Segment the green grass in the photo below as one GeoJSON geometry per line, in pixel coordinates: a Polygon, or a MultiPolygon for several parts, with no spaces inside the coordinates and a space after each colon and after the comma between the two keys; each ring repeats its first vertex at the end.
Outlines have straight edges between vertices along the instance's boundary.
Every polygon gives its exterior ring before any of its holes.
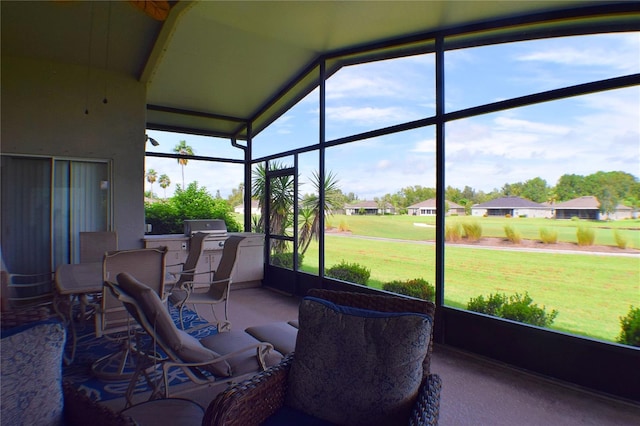
{"type": "MultiPolygon", "coordinates": [[[[617,229],[619,233],[628,240],[628,248],[640,248],[640,220],[625,220],[606,222],[579,220],[581,221],[522,218],[452,216],[446,218],[446,223],[476,221],[482,226],[482,236],[505,238],[504,226],[509,225],[525,239],[540,240],[539,234],[540,228],[546,228],[558,232],[558,241],[577,243],[576,231],[579,225],[593,227],[596,235],[594,244],[601,245],[616,245],[613,229],[617,229]]],[[[435,217],[428,216],[390,215],[385,216],[333,215],[328,218],[328,225],[337,228],[341,222],[355,235],[362,235],[386,238],[413,240],[435,240],[435,217]]]]}
{"type": "MultiPolygon", "coordinates": [[[[471,297],[498,292],[509,294],[528,291],[534,302],[548,310],[556,309],[560,312],[551,328],[614,342],[620,331],[619,317],[625,315],[631,305],[640,301],[640,259],[636,257],[620,257],[574,254],[503,251],[447,246],[445,256],[445,303],[450,306],[464,308],[471,297]]],[[[356,262],[371,269],[369,286],[379,288],[387,281],[422,278],[435,283],[435,248],[433,244],[353,238],[326,234],[325,266],[329,267],[341,261],[356,262]]],[[[339,216],[346,220],[353,234],[409,240],[433,240],[434,228],[413,226],[417,222],[432,224],[435,218],[419,218],[408,216],[339,216]]],[[[485,236],[494,231],[504,238],[504,224],[508,223],[526,238],[526,232],[534,232],[537,236],[539,226],[554,227],[562,241],[562,227],[575,237],[576,222],[563,221],[556,227],[555,221],[531,219],[477,218],[481,222],[485,236]]],[[[317,244],[313,242],[304,258],[303,270],[314,273],[318,271],[318,260],[317,244]]],[[[639,229],[626,230],[634,235],[636,248],[639,229]]],[[[628,226],[632,225],[638,228],[638,221],[620,221],[628,226]]],[[[613,244],[613,232],[608,228],[611,238],[613,244]]],[[[454,220],[470,219],[461,217],[454,220]]]]}

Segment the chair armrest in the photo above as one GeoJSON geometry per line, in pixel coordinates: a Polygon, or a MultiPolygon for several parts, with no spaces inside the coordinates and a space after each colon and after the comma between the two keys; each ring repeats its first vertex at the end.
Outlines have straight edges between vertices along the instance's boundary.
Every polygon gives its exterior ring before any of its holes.
{"type": "Polygon", "coordinates": [[[202,425],[221,426],[248,426],[259,425],[283,406],[287,387],[287,379],[292,360],[292,355],[288,355],[281,363],[270,368],[245,381],[232,386],[219,394],[207,408],[202,425]]]}
{"type": "Polygon", "coordinates": [[[420,389],[419,394],[412,411],[409,424],[412,426],[438,425],[440,400],[440,396],[442,384],[441,378],[435,374],[430,374],[425,379],[420,389]]]}

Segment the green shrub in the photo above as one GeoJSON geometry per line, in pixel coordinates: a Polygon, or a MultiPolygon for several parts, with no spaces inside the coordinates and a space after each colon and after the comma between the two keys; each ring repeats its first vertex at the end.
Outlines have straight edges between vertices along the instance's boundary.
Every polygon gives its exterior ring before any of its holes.
{"type": "Polygon", "coordinates": [[[553,244],[557,243],[558,236],[557,235],[557,231],[551,230],[547,228],[540,228],[539,232],[541,241],[545,244],[553,244]]]}
{"type": "Polygon", "coordinates": [[[508,301],[506,295],[497,293],[488,295],[486,302],[484,296],[481,295],[475,298],[471,298],[467,305],[467,310],[468,310],[494,316],[500,316],[502,306],[508,301]]]}
{"type": "Polygon", "coordinates": [[[517,293],[509,297],[509,302],[502,306],[502,316],[503,318],[538,326],[543,327],[550,327],[558,314],[557,310],[550,311],[552,313],[547,313],[544,307],[541,308],[534,304],[532,299],[526,291],[525,294],[521,295],[517,293]]]}
{"type": "Polygon", "coordinates": [[[595,231],[591,228],[584,226],[579,226],[576,233],[579,246],[590,246],[594,244],[595,238],[595,231]]]}
{"type": "Polygon", "coordinates": [[[349,264],[343,260],[338,264],[333,266],[325,271],[325,275],[328,277],[359,284],[366,285],[370,275],[370,269],[356,263],[349,264]]]}
{"type": "Polygon", "coordinates": [[[631,305],[628,314],[624,317],[620,317],[621,331],[617,341],[623,344],[640,347],[640,308],[635,308],[631,305]]]}
{"type": "Polygon", "coordinates": [[[505,234],[507,239],[512,242],[518,244],[520,243],[522,239],[520,233],[514,230],[511,226],[507,225],[504,228],[505,234]]]}
{"type": "Polygon", "coordinates": [[[533,303],[532,299],[526,291],[523,295],[516,293],[508,297],[504,294],[490,294],[486,300],[482,295],[475,298],[471,298],[467,305],[468,310],[512,320],[542,327],[550,327],[558,314],[557,309],[547,313],[545,307],[538,307],[538,305],[533,303]]]}
{"type": "Polygon", "coordinates": [[[614,239],[616,243],[616,244],[620,249],[624,249],[628,246],[628,241],[626,237],[620,233],[618,229],[614,229],[613,231],[614,239]]]}
{"type": "MultiPolygon", "coordinates": [[[[272,253],[270,259],[271,265],[277,266],[288,269],[293,269],[293,252],[285,252],[281,253],[272,253]]],[[[298,254],[298,267],[299,269],[303,261],[303,254],[298,254]]]]}
{"type": "Polygon", "coordinates": [[[451,241],[455,242],[461,240],[462,228],[461,224],[457,222],[457,223],[450,224],[446,224],[445,229],[445,241],[451,241]]]}
{"type": "Polygon", "coordinates": [[[425,280],[421,278],[417,278],[404,281],[396,280],[383,284],[382,288],[384,290],[421,299],[431,301],[435,301],[435,287],[425,280]]]}
{"type": "Polygon", "coordinates": [[[480,224],[475,221],[470,222],[466,222],[462,224],[463,229],[465,234],[468,241],[477,241],[481,238],[482,234],[482,229],[480,224]]]}
{"type": "Polygon", "coordinates": [[[174,205],[168,201],[159,201],[152,203],[145,203],[145,223],[152,225],[151,233],[156,234],[163,234],[184,233],[183,219],[179,217],[178,212],[174,205]]]}
{"type": "Polygon", "coordinates": [[[163,201],[150,203],[145,203],[145,223],[152,225],[152,234],[184,234],[184,228],[183,221],[189,219],[224,219],[228,232],[237,232],[241,230],[241,226],[236,220],[231,206],[226,200],[212,197],[207,191],[205,187],[198,187],[198,182],[191,182],[185,190],[178,188],[173,197],[163,201]]]}
{"type": "Polygon", "coordinates": [[[346,221],[345,220],[341,220],[338,228],[341,232],[345,232],[350,231],[350,230],[346,221]]]}

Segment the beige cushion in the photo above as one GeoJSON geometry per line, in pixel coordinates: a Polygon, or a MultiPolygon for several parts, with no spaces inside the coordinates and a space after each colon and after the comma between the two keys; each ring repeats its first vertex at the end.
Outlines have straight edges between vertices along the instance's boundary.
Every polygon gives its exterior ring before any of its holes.
{"type": "Polygon", "coordinates": [[[287,322],[275,322],[262,325],[249,327],[245,329],[246,332],[260,341],[271,343],[277,351],[285,355],[291,353],[295,350],[295,346],[298,329],[287,322]]]}
{"type": "Polygon", "coordinates": [[[299,317],[299,329],[294,357],[289,376],[289,387],[286,398],[287,405],[311,415],[336,424],[361,425],[394,425],[407,423],[423,377],[423,359],[427,355],[431,332],[431,317],[415,313],[384,313],[340,306],[321,299],[306,297],[301,303],[299,317]]]}
{"type": "MultiPolygon", "coordinates": [[[[117,277],[119,286],[128,294],[136,300],[140,308],[155,331],[158,338],[167,349],[172,351],[181,360],[185,362],[199,363],[213,360],[221,356],[220,354],[202,345],[199,340],[184,331],[177,328],[164,304],[156,293],[149,287],[140,282],[128,273],[120,273],[117,277]]],[[[227,377],[232,376],[232,369],[228,362],[223,361],[201,367],[218,376],[227,377]]]]}

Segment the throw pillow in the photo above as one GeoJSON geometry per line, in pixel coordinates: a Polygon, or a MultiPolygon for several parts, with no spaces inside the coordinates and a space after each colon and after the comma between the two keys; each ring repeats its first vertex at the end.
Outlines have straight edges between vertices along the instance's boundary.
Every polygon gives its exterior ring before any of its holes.
{"type": "Polygon", "coordinates": [[[428,351],[431,332],[431,317],[416,313],[385,313],[336,305],[323,299],[308,297],[301,302],[299,314],[299,329],[294,357],[289,375],[289,387],[285,401],[288,406],[336,424],[351,425],[394,425],[407,423],[413,405],[417,398],[423,375],[422,363],[428,351]]]}
{"type": "Polygon", "coordinates": [[[51,320],[29,324],[2,332],[1,349],[1,407],[0,416],[3,424],[58,425],[62,422],[64,405],[62,387],[62,360],[66,334],[65,329],[59,321],[51,320]]]}

